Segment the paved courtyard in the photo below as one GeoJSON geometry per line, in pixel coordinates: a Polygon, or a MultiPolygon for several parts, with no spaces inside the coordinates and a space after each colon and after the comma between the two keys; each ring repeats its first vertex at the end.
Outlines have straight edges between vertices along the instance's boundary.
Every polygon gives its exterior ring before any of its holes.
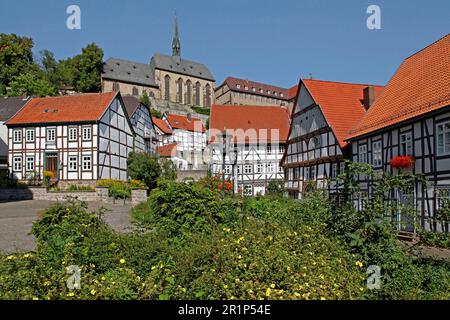
{"type": "MultiPolygon", "coordinates": [[[[37,220],[39,212],[47,208],[54,202],[46,201],[28,200],[30,201],[4,202],[0,204],[0,251],[9,253],[16,252],[35,251],[35,240],[34,236],[30,234],[33,223],[37,220]]],[[[94,202],[89,203],[89,210],[95,210],[102,206],[108,209],[104,216],[104,220],[114,229],[119,232],[125,232],[131,228],[130,217],[131,206],[120,203],[114,204],[109,204],[94,202]]]]}

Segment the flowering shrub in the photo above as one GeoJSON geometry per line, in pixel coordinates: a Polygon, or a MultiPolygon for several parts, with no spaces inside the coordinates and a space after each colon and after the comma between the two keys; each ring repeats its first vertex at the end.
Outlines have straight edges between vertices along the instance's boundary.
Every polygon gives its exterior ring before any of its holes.
{"type": "Polygon", "coordinates": [[[398,169],[405,169],[412,168],[414,164],[415,160],[414,157],[410,156],[398,156],[391,159],[390,163],[391,167],[398,169]]]}
{"type": "Polygon", "coordinates": [[[217,176],[213,176],[202,179],[199,182],[200,185],[214,191],[218,191],[216,190],[222,191],[224,190],[225,192],[230,194],[232,192],[233,188],[233,184],[230,180],[225,180],[225,188],[223,188],[223,180],[221,176],[219,175],[215,175],[217,176]]]}

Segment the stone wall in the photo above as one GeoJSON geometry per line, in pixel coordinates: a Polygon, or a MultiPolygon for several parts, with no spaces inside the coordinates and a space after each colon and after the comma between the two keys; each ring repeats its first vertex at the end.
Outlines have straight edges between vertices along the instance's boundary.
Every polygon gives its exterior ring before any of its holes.
{"type": "Polygon", "coordinates": [[[132,197],[131,202],[132,206],[135,206],[139,204],[140,203],[147,201],[147,189],[143,188],[141,189],[133,189],[132,192],[132,197]]]}
{"type": "Polygon", "coordinates": [[[208,173],[208,171],[206,170],[185,170],[181,171],[177,171],[177,181],[182,182],[186,179],[188,178],[192,178],[195,181],[197,181],[203,178],[206,178],[208,173]]]}

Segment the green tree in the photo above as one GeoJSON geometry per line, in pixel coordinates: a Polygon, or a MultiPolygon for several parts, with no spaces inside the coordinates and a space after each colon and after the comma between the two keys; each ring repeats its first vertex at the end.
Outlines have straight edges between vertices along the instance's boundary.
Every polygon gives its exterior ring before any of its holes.
{"type": "Polygon", "coordinates": [[[161,174],[161,168],[159,164],[157,156],[152,156],[145,153],[131,152],[128,157],[127,164],[128,169],[127,169],[129,177],[144,182],[149,189],[150,190],[154,189],[157,185],[157,181],[161,174]]]}
{"type": "Polygon", "coordinates": [[[284,181],[282,180],[273,180],[269,181],[267,190],[269,195],[273,196],[277,196],[282,197],[284,193],[284,189],[283,185],[284,181]]]}
{"type": "Polygon", "coordinates": [[[52,96],[56,95],[57,91],[46,79],[41,79],[37,77],[34,73],[30,72],[15,77],[10,83],[10,89],[8,92],[8,96],[29,96],[33,95],[38,96],[52,96]]]}
{"type": "Polygon", "coordinates": [[[140,102],[146,106],[150,108],[150,104],[151,105],[149,97],[147,93],[145,91],[142,96],[140,98],[140,102]]]}
{"type": "Polygon", "coordinates": [[[156,109],[152,108],[150,109],[151,115],[151,116],[156,118],[161,119],[163,116],[163,114],[159,111],[156,109]]]}
{"type": "Polygon", "coordinates": [[[34,64],[32,50],[34,44],[31,38],[17,36],[16,34],[9,34],[0,33],[0,91],[6,92],[6,88],[15,77],[28,72],[32,70],[36,70],[36,66],[34,64]]]}
{"type": "Polygon", "coordinates": [[[165,159],[160,159],[161,173],[161,178],[165,179],[166,180],[176,180],[177,178],[177,171],[176,166],[171,160],[165,159]]]}
{"type": "Polygon", "coordinates": [[[101,73],[103,69],[103,50],[93,43],[82,49],[82,53],[74,57],[70,63],[72,63],[76,71],[74,77],[74,85],[75,89],[79,92],[99,92],[101,89],[101,73]]]}

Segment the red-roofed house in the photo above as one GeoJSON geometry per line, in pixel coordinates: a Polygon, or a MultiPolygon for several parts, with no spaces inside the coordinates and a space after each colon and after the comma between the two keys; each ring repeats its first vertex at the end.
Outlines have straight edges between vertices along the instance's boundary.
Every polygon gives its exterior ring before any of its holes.
{"type": "Polygon", "coordinates": [[[377,95],[384,87],[364,84],[357,84],[307,79],[301,79],[297,90],[291,89],[296,92],[295,106],[292,113],[292,119],[286,151],[281,162],[285,170],[285,187],[291,197],[300,199],[306,188],[332,188],[326,182],[343,170],[344,160],[350,156],[348,145],[345,139],[351,129],[355,127],[363,117],[377,95]]]}
{"type": "Polygon", "coordinates": [[[210,169],[213,174],[220,175],[225,172],[226,178],[236,182],[234,188],[238,187],[248,196],[266,193],[269,180],[283,180],[283,168],[278,164],[283,154],[285,145],[288,135],[290,118],[287,109],[278,107],[213,105],[211,111],[209,135],[209,144],[211,152],[210,169]],[[223,170],[222,135],[225,129],[237,153],[237,159],[233,159],[228,153],[225,157],[225,166],[223,170]]]}
{"type": "Polygon", "coordinates": [[[54,180],[63,181],[78,181],[85,182],[108,178],[127,180],[127,159],[134,146],[133,129],[122,99],[119,93],[103,93],[101,94],[89,94],[44,98],[33,98],[14,116],[6,122],[8,129],[9,169],[12,176],[20,180],[25,180],[32,176],[42,179],[44,171],[52,172],[54,180]]]}
{"type": "MultiPolygon", "coordinates": [[[[395,173],[396,169],[390,167],[390,160],[399,155],[413,156],[416,160],[412,169],[413,174],[422,174],[431,182],[428,187],[419,183],[414,185],[414,195],[403,195],[399,192],[395,195],[400,202],[410,198],[414,199],[418,210],[422,213],[419,221],[422,227],[436,231],[448,231],[450,227],[448,221],[438,221],[436,214],[442,203],[442,199],[439,195],[445,194],[450,198],[450,33],[443,38],[421,50],[403,61],[383,92],[374,104],[346,137],[352,144],[353,162],[366,162],[371,163],[374,169],[395,173]]],[[[373,191],[372,182],[361,180],[362,188],[369,196],[373,191]]],[[[406,221],[405,228],[409,231],[414,229],[413,221],[406,221]]]]}
{"type": "Polygon", "coordinates": [[[204,153],[206,146],[206,129],[203,123],[199,118],[191,117],[191,115],[165,114],[162,119],[153,118],[157,133],[160,147],[170,144],[176,143],[176,154],[178,158],[186,160],[182,162],[178,161],[176,162],[179,164],[178,169],[182,170],[197,169],[202,169],[206,164],[204,160],[204,153]]]}

